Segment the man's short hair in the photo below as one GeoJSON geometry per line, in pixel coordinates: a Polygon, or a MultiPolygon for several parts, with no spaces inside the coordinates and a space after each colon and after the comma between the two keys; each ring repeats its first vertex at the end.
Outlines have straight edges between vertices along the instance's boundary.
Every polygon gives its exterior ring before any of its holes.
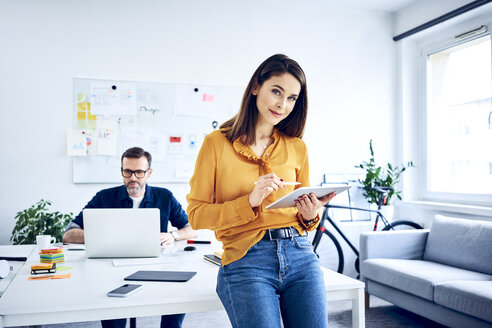
{"type": "Polygon", "coordinates": [[[133,147],[128,149],[122,154],[121,161],[122,165],[123,163],[123,158],[137,158],[137,159],[142,157],[145,156],[148,162],[149,166],[149,168],[151,167],[152,157],[150,153],[139,147],[133,147]]]}

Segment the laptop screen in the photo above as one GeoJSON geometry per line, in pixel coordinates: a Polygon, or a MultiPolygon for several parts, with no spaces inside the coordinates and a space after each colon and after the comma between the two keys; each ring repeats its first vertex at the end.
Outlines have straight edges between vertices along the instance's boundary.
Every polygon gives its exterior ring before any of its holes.
{"type": "Polygon", "coordinates": [[[89,258],[109,258],[156,257],[160,256],[161,249],[160,244],[160,211],[158,208],[118,209],[83,209],[84,232],[86,255],[89,258]]]}

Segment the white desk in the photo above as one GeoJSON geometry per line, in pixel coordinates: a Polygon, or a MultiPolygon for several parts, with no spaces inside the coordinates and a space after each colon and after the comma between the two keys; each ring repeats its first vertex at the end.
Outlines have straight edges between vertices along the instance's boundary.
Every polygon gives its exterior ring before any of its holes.
{"type": "MultiPolygon", "coordinates": [[[[35,249],[35,245],[0,245],[0,256],[19,257],[24,257],[28,258],[35,249]]],[[[12,269],[7,277],[3,279],[0,279],[0,298],[8,287],[16,275],[19,270],[24,266],[25,261],[8,261],[9,265],[12,269]]]]}
{"type": "MultiPolygon", "coordinates": [[[[176,262],[171,264],[118,267],[114,267],[110,259],[86,259],[84,251],[65,251],[65,261],[56,265],[73,266],[72,270],[57,272],[57,274],[71,273],[71,279],[28,281],[27,278],[30,274],[30,266],[39,262],[39,255],[35,251],[20,269],[0,299],[0,328],[5,327],[99,320],[106,319],[151,316],[166,314],[212,311],[224,309],[215,291],[218,266],[203,259],[203,254],[211,253],[218,247],[214,245],[195,245],[198,249],[189,253],[183,250],[185,244],[181,242],[175,246],[174,254],[168,255],[176,258],[176,262]],[[105,296],[107,292],[125,283],[124,278],[134,272],[141,270],[197,271],[197,275],[185,283],[161,282],[137,282],[144,285],[142,289],[127,298],[113,298],[105,296]]],[[[351,299],[353,304],[353,327],[364,327],[364,308],[363,283],[356,280],[324,269],[328,300],[336,300],[351,299]]]]}

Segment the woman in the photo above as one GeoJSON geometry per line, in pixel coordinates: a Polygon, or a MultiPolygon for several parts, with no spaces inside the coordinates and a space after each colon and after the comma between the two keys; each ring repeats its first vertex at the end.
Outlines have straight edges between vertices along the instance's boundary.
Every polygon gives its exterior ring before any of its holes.
{"type": "Polygon", "coordinates": [[[317,210],[336,195],[332,193],[319,201],[314,195],[305,195],[296,201],[296,207],[267,210],[266,206],[292,191],[294,186],[282,183],[297,181],[302,186],[309,186],[309,172],[307,150],[301,139],[307,115],[307,95],[305,75],[298,63],[284,55],[277,54],[265,60],[254,73],[245,91],[239,113],[205,138],[197,160],[194,175],[190,181],[191,191],[187,196],[189,221],[193,229],[212,229],[223,244],[222,266],[218,271],[217,292],[227,312],[233,327],[281,327],[281,315],[285,327],[327,327],[327,315],[324,282],[317,258],[305,235],[306,231],[314,230],[319,222],[317,210]]]}

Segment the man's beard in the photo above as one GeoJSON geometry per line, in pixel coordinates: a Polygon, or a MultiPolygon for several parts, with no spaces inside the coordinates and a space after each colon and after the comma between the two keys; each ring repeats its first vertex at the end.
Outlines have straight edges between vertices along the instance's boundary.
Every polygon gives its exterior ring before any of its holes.
{"type": "Polygon", "coordinates": [[[134,195],[138,194],[143,188],[143,185],[137,182],[130,182],[126,184],[127,191],[131,196],[134,195]],[[130,185],[131,183],[131,187],[130,185]]]}

